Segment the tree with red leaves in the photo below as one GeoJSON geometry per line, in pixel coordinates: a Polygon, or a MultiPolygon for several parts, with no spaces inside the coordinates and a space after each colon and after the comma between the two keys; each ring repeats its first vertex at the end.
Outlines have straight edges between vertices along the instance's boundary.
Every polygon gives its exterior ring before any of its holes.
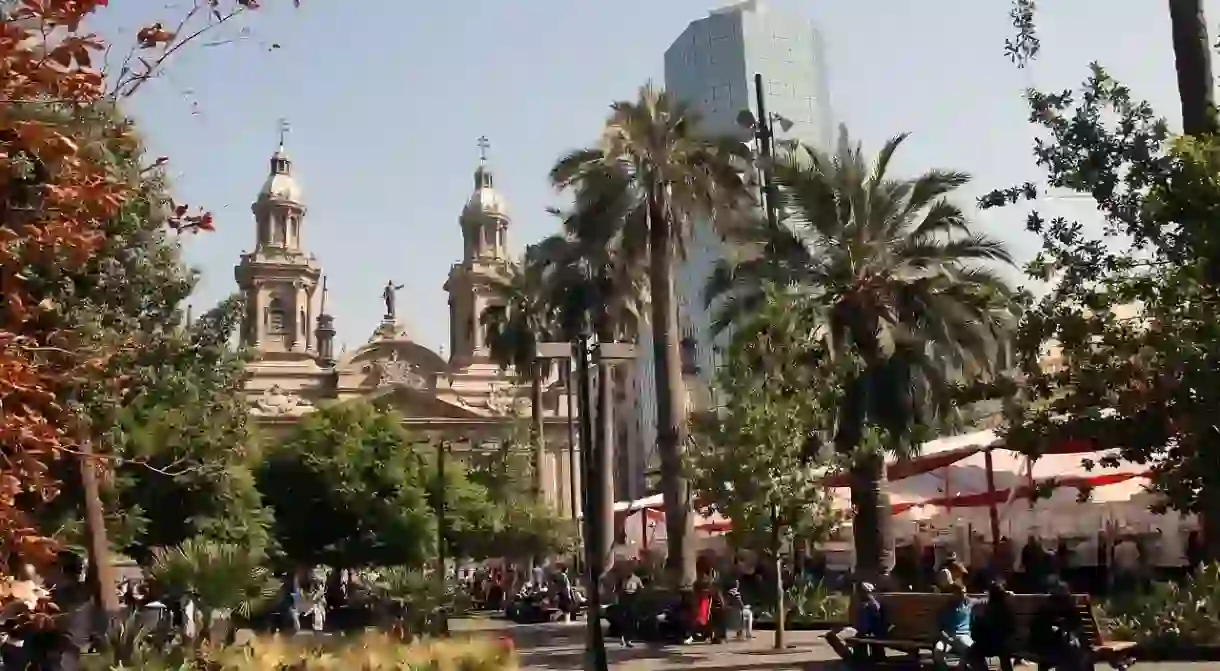
{"type": "MultiPolygon", "coordinates": [[[[122,102],[158,74],[173,55],[201,35],[258,6],[253,0],[196,0],[173,30],[158,23],[138,29],[137,40],[118,72],[108,75],[93,65],[108,44],[84,27],[91,16],[107,5],[107,0],[19,0],[0,4],[0,336],[0,498],[0,560],[17,555],[36,564],[50,560],[55,545],[36,530],[30,502],[48,501],[60,491],[50,467],[59,459],[78,459],[85,492],[95,595],[104,609],[113,610],[115,597],[106,578],[107,549],[96,482],[106,455],[92,455],[94,433],[105,428],[91,426],[73,399],[74,391],[99,378],[119,389],[128,382],[121,376],[99,374],[125,344],[99,346],[86,335],[65,326],[62,306],[52,299],[44,276],[36,280],[21,270],[32,266],[56,268],[64,280],[80,270],[105,241],[106,223],[140,192],[140,179],[113,170],[103,152],[139,143],[130,125],[114,125],[112,136],[97,139],[78,111],[122,102]]],[[[211,230],[211,215],[170,203],[165,224],[178,231],[211,230]]]]}

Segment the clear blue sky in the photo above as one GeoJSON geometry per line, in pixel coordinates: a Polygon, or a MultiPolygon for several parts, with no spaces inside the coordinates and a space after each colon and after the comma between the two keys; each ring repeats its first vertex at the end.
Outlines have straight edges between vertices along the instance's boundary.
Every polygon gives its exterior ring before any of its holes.
{"type": "MultiPolygon", "coordinates": [[[[255,237],[249,206],[265,175],[280,116],[292,121],[288,147],[306,194],[305,240],[325,268],[332,292],[328,307],[338,320],[339,340],[354,348],[368,339],[381,314],[380,288],[388,278],[407,284],[398,307],[414,337],[435,348],[447,342],[447,307],[442,282],[461,251],[457,217],[470,189],[480,134],[491,138],[491,162],[514,215],[511,242],[518,249],[554,230],[543,208],[557,201],[546,181],[547,168],[563,150],[592,142],[611,100],[632,96],[637,85],[661,77],[661,54],[687,24],[723,2],[701,0],[473,0],[430,2],[411,0],[306,0],[294,11],[289,0],[263,0],[267,8],[248,20],[250,36],[239,42],[190,50],[132,104],[155,155],[170,155],[177,198],[210,208],[218,217],[218,231],[188,242],[188,258],[205,272],[196,305],[205,308],[234,289],[232,266],[255,237]]],[[[1178,116],[1167,12],[1164,0],[1066,0],[1039,3],[1044,53],[1037,66],[1022,74],[1005,59],[1002,41],[1011,33],[1005,0],[771,0],[772,6],[812,17],[826,38],[834,114],[871,148],[898,131],[914,133],[897,165],[903,171],[941,166],[969,171],[977,177],[971,193],[1039,177],[1030,158],[1031,131],[1020,95],[1023,87],[1064,88],[1083,80],[1088,62],[1097,59],[1176,124],[1178,116]]],[[[106,26],[129,25],[168,12],[159,0],[115,0],[102,18],[106,26]]],[[[978,217],[986,229],[1011,241],[1020,258],[1035,250],[1016,212],[978,217]]],[[[1045,204],[1052,215],[1089,216],[1092,207],[1076,201],[1045,204]]],[[[1206,2],[1214,26],[1220,19],[1220,0],[1206,2]]]]}

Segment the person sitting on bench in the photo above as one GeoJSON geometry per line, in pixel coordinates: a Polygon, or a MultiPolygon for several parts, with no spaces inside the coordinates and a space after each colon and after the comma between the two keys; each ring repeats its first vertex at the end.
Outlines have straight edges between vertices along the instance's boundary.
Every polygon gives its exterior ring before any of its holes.
{"type": "Polygon", "coordinates": [[[939,637],[933,648],[933,659],[935,668],[939,671],[944,671],[948,668],[947,657],[954,654],[959,660],[959,668],[963,671],[968,668],[971,649],[974,643],[972,635],[972,611],[976,603],[968,597],[964,585],[953,582],[946,591],[952,596],[951,602],[946,605],[938,615],[939,637]]]}
{"type": "Polygon", "coordinates": [[[1052,584],[1047,602],[1037,611],[1031,625],[1029,635],[1030,646],[1038,658],[1038,669],[1044,671],[1053,668],[1063,671],[1077,671],[1089,668],[1088,655],[1084,645],[1083,623],[1068,585],[1059,581],[1052,584]]]}
{"type": "Polygon", "coordinates": [[[989,585],[987,601],[982,604],[981,611],[974,617],[973,628],[974,645],[971,649],[971,665],[976,669],[987,670],[986,660],[990,657],[998,657],[1001,671],[1013,671],[1012,648],[1017,626],[1017,620],[1012,604],[1010,593],[1003,582],[996,580],[989,585]]]}
{"type": "Polygon", "coordinates": [[[862,582],[857,585],[857,607],[852,627],[839,628],[828,633],[825,637],[832,649],[845,661],[880,661],[884,656],[884,649],[879,646],[870,645],[849,647],[843,639],[858,638],[882,638],[889,630],[886,614],[875,593],[875,586],[867,582],[862,582]]]}

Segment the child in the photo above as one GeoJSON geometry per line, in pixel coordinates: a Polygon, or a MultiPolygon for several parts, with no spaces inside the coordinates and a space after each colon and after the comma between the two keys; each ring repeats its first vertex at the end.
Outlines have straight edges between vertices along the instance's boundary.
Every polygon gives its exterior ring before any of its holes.
{"type": "Polygon", "coordinates": [[[934,666],[939,671],[943,671],[948,668],[946,658],[950,654],[957,656],[959,660],[959,668],[964,671],[968,666],[970,651],[973,645],[972,630],[972,611],[975,604],[967,595],[964,585],[953,582],[946,591],[953,597],[951,601],[939,614],[938,619],[940,639],[935,645],[933,651],[934,666]]]}
{"type": "Polygon", "coordinates": [[[736,631],[736,640],[753,639],[753,616],[751,608],[744,601],[738,580],[733,580],[728,591],[727,603],[736,631]]]}

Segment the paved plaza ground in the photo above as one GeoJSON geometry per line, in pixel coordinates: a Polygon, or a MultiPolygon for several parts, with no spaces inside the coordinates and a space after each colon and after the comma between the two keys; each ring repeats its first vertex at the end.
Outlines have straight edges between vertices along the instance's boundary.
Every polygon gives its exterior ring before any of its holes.
{"type": "MultiPolygon", "coordinates": [[[[772,648],[772,632],[760,632],[753,641],[728,643],[719,645],[698,644],[683,646],[638,646],[627,649],[612,641],[606,645],[612,668],[616,671],[675,671],[679,669],[697,669],[705,671],[768,670],[833,671],[842,667],[821,637],[821,632],[788,632],[789,650],[777,651],[772,648]]],[[[499,620],[454,620],[454,632],[476,632],[512,638],[519,652],[523,669],[530,671],[572,671],[582,668],[584,623],[561,624],[517,625],[499,620]]],[[[1197,671],[1220,668],[1216,663],[1148,663],[1138,663],[1132,671],[1197,671]]],[[[1037,667],[1031,665],[1017,668],[1032,671],[1037,667]]]]}

